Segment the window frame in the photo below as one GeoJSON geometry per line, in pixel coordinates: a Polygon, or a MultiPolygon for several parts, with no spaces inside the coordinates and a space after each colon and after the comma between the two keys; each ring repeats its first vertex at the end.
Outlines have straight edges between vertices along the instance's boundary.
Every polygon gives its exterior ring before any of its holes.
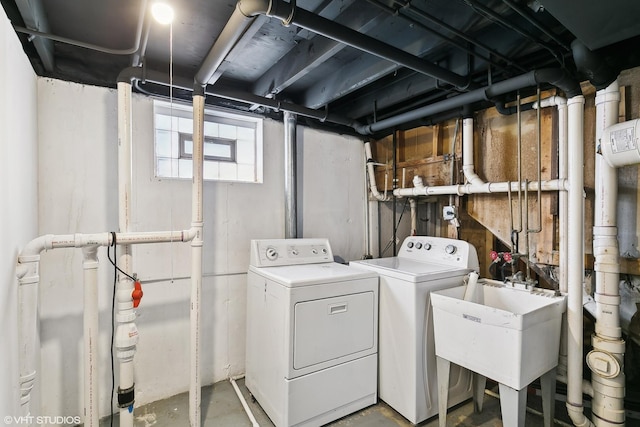
{"type": "MultiPolygon", "coordinates": [[[[203,159],[206,161],[212,161],[237,163],[237,139],[233,139],[216,137],[204,137],[204,145],[208,144],[225,145],[230,147],[230,157],[210,155],[203,154],[203,159]]],[[[179,155],[178,159],[193,159],[193,154],[185,152],[185,142],[190,140],[193,145],[193,135],[183,132],[178,132],[179,140],[179,155]]]]}

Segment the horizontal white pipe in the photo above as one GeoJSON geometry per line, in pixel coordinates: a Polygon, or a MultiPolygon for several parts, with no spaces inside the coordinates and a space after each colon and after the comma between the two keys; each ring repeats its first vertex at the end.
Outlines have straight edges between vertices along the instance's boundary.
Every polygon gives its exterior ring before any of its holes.
{"type": "Polygon", "coordinates": [[[366,141],[364,144],[366,161],[369,178],[369,182],[371,193],[378,201],[387,201],[391,200],[391,196],[381,194],[378,189],[376,183],[375,178],[375,174],[374,163],[372,157],[370,143],[366,141]]]}
{"type": "MultiPolygon", "coordinates": [[[[104,232],[105,233],[56,235],[51,234],[39,236],[26,244],[19,256],[19,262],[30,262],[32,257],[38,255],[44,250],[49,250],[59,248],[81,248],[89,246],[111,246],[113,243],[112,233],[104,232]]],[[[116,244],[141,244],[175,242],[186,242],[192,240],[196,233],[196,228],[180,231],[143,232],[121,233],[116,233],[116,244]]]]}
{"type": "Polygon", "coordinates": [[[244,397],[242,393],[237,385],[235,378],[230,378],[230,381],[249,419],[253,427],[259,427],[259,424],[255,418],[244,397]]]}
{"type": "MultiPolygon", "coordinates": [[[[443,195],[485,194],[492,193],[505,193],[509,191],[518,191],[518,182],[512,182],[485,183],[478,185],[468,184],[458,185],[425,187],[417,188],[395,189],[392,193],[397,197],[411,197],[420,196],[443,195]]],[[[568,190],[568,180],[554,180],[541,181],[541,191],[564,191],[568,190]]],[[[537,191],[538,187],[538,182],[528,182],[528,191],[537,191]]],[[[521,183],[521,188],[523,191],[527,184],[521,183]]]]}
{"type": "Polygon", "coordinates": [[[539,104],[536,100],[532,105],[533,109],[544,108],[554,106],[560,107],[565,106],[567,102],[566,98],[559,96],[555,95],[541,100],[539,104]]]}

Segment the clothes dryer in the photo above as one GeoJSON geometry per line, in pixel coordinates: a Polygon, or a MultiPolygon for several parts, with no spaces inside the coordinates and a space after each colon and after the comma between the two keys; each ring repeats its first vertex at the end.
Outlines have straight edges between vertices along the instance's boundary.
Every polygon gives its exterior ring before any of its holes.
{"type": "Polygon", "coordinates": [[[378,278],[376,273],[333,262],[333,255],[327,239],[282,239],[278,240],[255,240],[251,242],[251,262],[248,274],[247,307],[246,386],[277,427],[302,426],[320,426],[375,403],[377,399],[378,297],[378,278]]]}

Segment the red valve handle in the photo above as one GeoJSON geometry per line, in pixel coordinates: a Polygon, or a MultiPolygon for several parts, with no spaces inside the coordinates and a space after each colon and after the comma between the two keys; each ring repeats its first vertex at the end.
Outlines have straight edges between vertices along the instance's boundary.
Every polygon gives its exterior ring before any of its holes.
{"type": "Polygon", "coordinates": [[[139,281],[135,281],[134,285],[134,289],[132,292],[133,304],[134,308],[138,307],[143,296],[143,292],[142,289],[141,284],[139,281]]]}

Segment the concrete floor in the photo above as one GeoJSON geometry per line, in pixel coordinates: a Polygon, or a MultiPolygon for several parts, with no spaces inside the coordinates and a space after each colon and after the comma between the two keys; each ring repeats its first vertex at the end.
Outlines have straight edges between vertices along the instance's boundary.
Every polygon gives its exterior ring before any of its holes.
{"type": "MultiPolygon", "coordinates": [[[[252,427],[229,381],[224,381],[202,389],[202,415],[204,427],[252,427]]],[[[184,393],[179,395],[143,406],[135,410],[135,427],[188,427],[188,394],[184,393]]],[[[447,426],[474,427],[502,427],[499,399],[485,395],[483,412],[479,414],[473,413],[473,403],[469,401],[449,410],[447,417],[447,426]]],[[[329,424],[336,427],[408,427],[413,425],[383,402],[379,403],[329,424]]],[[[272,424],[257,402],[252,401],[242,379],[237,381],[260,427],[272,427],[272,424]]],[[[537,427],[543,425],[542,416],[527,412],[525,427],[537,427]]],[[[420,424],[419,426],[438,427],[438,417],[436,416],[420,424]]],[[[539,410],[539,397],[530,395],[528,405],[539,410]]],[[[559,401],[556,408],[556,418],[565,418],[566,412],[559,401]]],[[[101,427],[110,427],[109,419],[104,419],[100,422],[101,427]]],[[[114,427],[119,427],[117,415],[113,423],[114,427]]]]}

